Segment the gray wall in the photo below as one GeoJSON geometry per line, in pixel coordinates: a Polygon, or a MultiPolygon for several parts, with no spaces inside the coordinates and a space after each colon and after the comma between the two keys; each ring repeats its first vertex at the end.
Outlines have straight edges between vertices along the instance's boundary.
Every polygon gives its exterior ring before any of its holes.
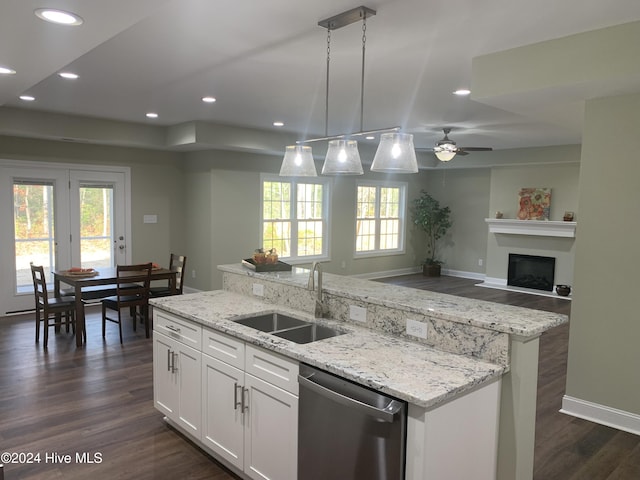
{"type": "Polygon", "coordinates": [[[132,261],[139,262],[152,261],[167,265],[170,251],[180,252],[184,251],[185,212],[183,208],[184,186],[184,175],[179,161],[180,154],[142,149],[91,145],[76,143],[6,137],[0,136],[0,158],[78,164],[127,166],[131,168],[132,252],[132,261]],[[158,214],[158,224],[143,224],[143,214],[158,214]]]}
{"type": "Polygon", "coordinates": [[[587,101],[580,179],[580,212],[575,265],[575,291],[573,295],[566,393],[569,396],[633,413],[640,414],[640,375],[637,370],[640,363],[640,320],[636,296],[638,292],[637,270],[640,263],[640,252],[638,246],[640,235],[640,163],[637,156],[640,151],[640,137],[637,130],[640,123],[640,94],[587,101]]]}

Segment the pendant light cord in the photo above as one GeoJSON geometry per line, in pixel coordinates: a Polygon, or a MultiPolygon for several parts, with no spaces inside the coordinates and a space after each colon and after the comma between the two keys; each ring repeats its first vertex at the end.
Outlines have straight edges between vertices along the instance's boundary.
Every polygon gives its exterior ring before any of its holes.
{"type": "Polygon", "coordinates": [[[328,129],[329,107],[329,82],[330,60],[330,55],[331,33],[331,29],[327,27],[327,48],[326,71],[326,85],[325,108],[325,136],[328,136],[328,129]]]}
{"type": "Polygon", "coordinates": [[[361,133],[364,129],[363,127],[364,107],[364,87],[365,65],[366,41],[366,17],[367,19],[366,12],[363,16],[362,35],[362,59],[361,82],[361,87],[360,110],[360,129],[361,133]]]}

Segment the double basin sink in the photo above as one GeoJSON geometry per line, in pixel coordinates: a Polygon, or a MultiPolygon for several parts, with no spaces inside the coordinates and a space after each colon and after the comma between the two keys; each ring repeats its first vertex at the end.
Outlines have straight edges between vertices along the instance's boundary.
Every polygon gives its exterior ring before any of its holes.
{"type": "Polygon", "coordinates": [[[299,344],[305,344],[341,335],[345,333],[336,329],[303,320],[279,313],[269,313],[237,320],[235,323],[250,327],[299,344]]]}

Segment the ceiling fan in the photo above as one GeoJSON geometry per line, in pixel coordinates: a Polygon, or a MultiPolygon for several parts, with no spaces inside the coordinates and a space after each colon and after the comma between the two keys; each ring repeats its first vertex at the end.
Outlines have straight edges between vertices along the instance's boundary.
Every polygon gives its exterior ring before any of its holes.
{"type": "Polygon", "coordinates": [[[455,141],[449,139],[448,135],[451,131],[450,127],[443,128],[444,138],[436,143],[433,149],[434,153],[439,160],[445,162],[449,161],[454,158],[455,155],[466,155],[471,151],[492,151],[492,147],[458,147],[455,141]]]}

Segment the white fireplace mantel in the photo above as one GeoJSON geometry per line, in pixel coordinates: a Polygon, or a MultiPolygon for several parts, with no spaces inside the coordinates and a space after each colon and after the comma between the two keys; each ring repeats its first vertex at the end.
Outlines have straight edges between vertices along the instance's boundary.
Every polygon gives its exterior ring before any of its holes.
{"type": "Polygon", "coordinates": [[[501,219],[486,218],[485,220],[489,227],[489,232],[494,233],[524,235],[575,238],[576,234],[576,222],[557,221],[531,220],[501,219]]]}

